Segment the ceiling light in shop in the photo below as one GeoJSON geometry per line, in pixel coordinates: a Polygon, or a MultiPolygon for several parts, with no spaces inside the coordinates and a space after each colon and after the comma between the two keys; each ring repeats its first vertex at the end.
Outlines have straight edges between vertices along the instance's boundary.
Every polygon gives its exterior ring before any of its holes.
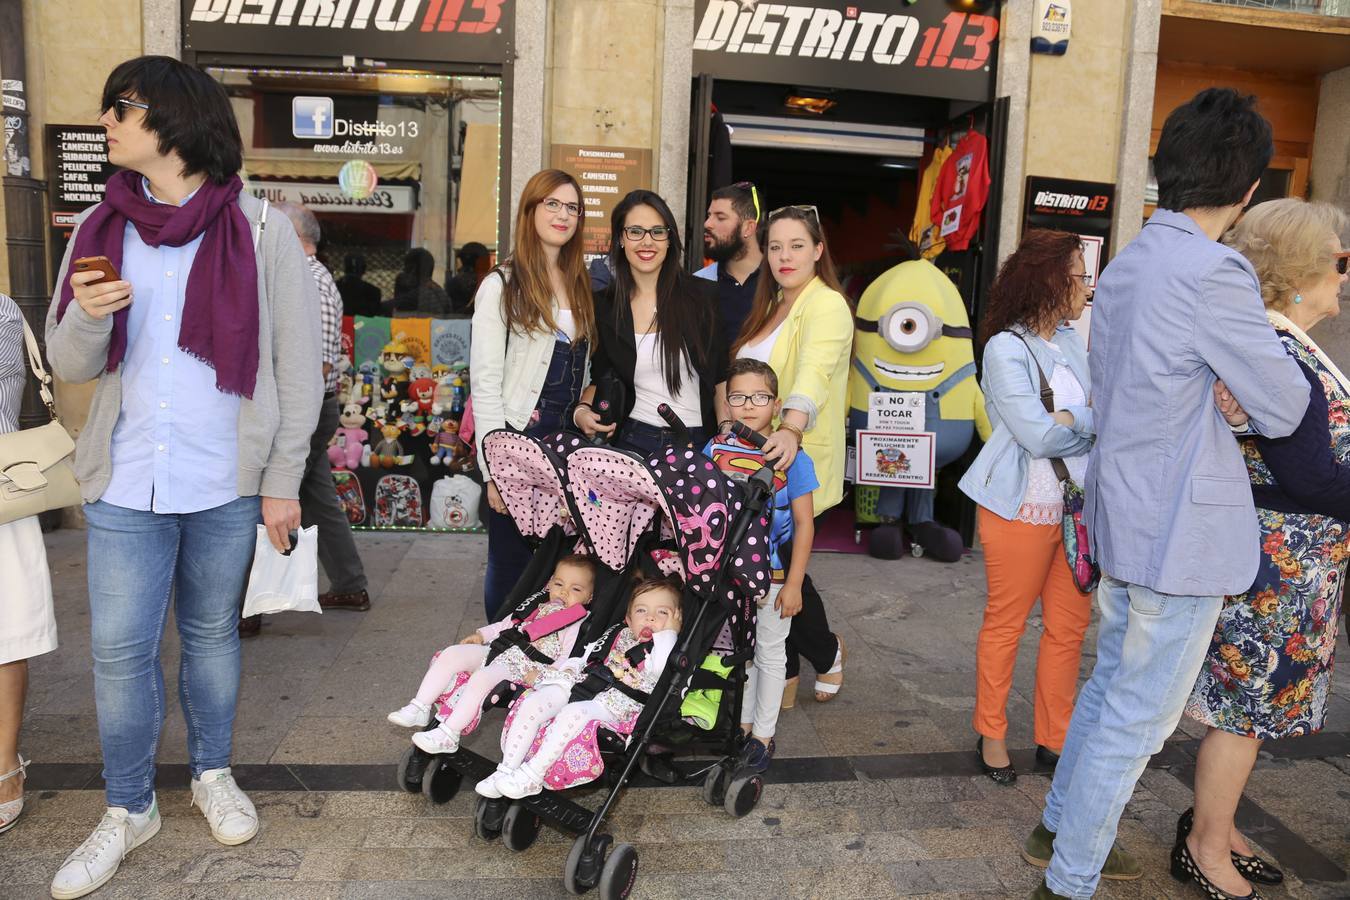
{"type": "Polygon", "coordinates": [[[817,115],[821,115],[837,105],[837,101],[821,97],[790,95],[784,100],[784,105],[791,109],[802,111],[817,115]]]}

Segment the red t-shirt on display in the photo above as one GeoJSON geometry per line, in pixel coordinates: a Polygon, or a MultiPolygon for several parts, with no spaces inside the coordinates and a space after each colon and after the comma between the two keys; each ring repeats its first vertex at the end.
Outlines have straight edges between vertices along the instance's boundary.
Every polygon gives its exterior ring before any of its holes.
{"type": "Polygon", "coordinates": [[[988,167],[988,148],[986,138],[981,134],[971,129],[958,143],[940,172],[932,200],[931,219],[937,225],[940,235],[945,241],[947,250],[965,250],[978,230],[982,212],[988,197],[990,182],[988,167]]]}

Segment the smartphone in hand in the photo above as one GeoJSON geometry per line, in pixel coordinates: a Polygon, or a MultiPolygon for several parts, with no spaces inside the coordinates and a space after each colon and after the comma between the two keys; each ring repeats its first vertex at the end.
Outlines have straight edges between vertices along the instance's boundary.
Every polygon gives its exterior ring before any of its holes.
{"type": "Polygon", "coordinates": [[[105,256],[95,256],[76,259],[73,264],[76,272],[100,271],[104,276],[90,283],[97,284],[106,281],[115,281],[120,280],[120,275],[109,259],[105,256]]]}

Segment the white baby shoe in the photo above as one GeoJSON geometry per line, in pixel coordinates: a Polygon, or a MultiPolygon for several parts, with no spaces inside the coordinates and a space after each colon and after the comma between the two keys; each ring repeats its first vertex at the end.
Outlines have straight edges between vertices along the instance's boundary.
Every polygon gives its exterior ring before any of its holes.
{"type": "Polygon", "coordinates": [[[403,727],[413,727],[424,728],[430,723],[432,712],[431,706],[420,702],[415,699],[397,711],[389,713],[386,720],[396,725],[403,727]]]}
{"type": "Polygon", "coordinates": [[[458,750],[460,741],[458,735],[448,732],[442,726],[428,731],[421,731],[412,735],[412,742],[420,749],[431,754],[451,754],[458,750]]]}
{"type": "Polygon", "coordinates": [[[524,766],[511,772],[498,773],[495,778],[495,786],[502,796],[512,799],[521,799],[541,793],[544,785],[534,777],[524,766]]]}
{"type": "Polygon", "coordinates": [[[502,795],[496,784],[496,780],[500,772],[495,772],[477,783],[475,786],[475,792],[481,796],[490,799],[500,799],[502,795]]]}

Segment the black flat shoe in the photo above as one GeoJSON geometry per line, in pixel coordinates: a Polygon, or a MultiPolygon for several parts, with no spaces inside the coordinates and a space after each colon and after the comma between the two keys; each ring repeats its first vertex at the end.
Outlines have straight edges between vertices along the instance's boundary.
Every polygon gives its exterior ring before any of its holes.
{"type": "Polygon", "coordinates": [[[983,740],[982,735],[977,741],[976,751],[977,760],[983,773],[996,783],[1005,786],[1013,784],[1017,779],[1017,773],[1011,764],[1003,767],[995,767],[990,765],[984,760],[982,748],[983,740]]]}
{"type": "Polygon", "coordinates": [[[1205,896],[1214,900],[1264,900],[1261,894],[1253,887],[1251,891],[1244,895],[1233,894],[1225,891],[1212,884],[1201,871],[1189,852],[1184,839],[1174,846],[1171,856],[1171,874],[1174,879],[1182,883],[1193,882],[1205,896]]]}
{"type": "MultiPolygon", "coordinates": [[[[1230,850],[1232,863],[1241,875],[1249,881],[1270,886],[1281,884],[1284,879],[1282,871],[1272,864],[1254,855],[1246,856],[1230,850]]],[[[1179,817],[1176,833],[1177,842],[1183,842],[1193,828],[1193,808],[1189,808],[1179,817]]]]}
{"type": "Polygon", "coordinates": [[[1037,745],[1036,749],[1035,758],[1038,764],[1054,769],[1060,758],[1060,754],[1053,751],[1041,745],[1037,745]]]}

